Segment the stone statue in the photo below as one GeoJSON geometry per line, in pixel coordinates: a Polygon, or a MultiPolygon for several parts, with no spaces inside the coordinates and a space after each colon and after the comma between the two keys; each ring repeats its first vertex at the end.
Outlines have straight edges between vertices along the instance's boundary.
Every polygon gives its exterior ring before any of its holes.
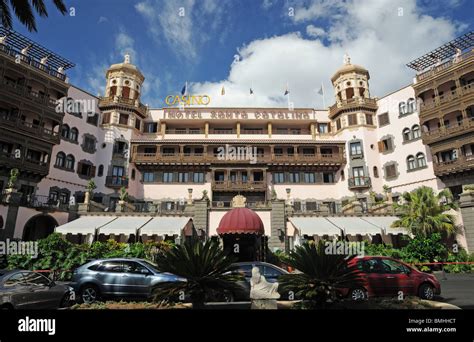
{"type": "Polygon", "coordinates": [[[252,267],[252,276],[250,282],[251,287],[250,294],[250,298],[259,300],[260,299],[279,299],[280,295],[277,291],[278,287],[278,283],[270,283],[266,281],[265,277],[261,275],[258,267],[252,267]]]}
{"type": "Polygon", "coordinates": [[[460,62],[461,60],[462,50],[460,48],[456,48],[456,53],[453,59],[453,62],[456,63],[460,62]]]}
{"type": "Polygon", "coordinates": [[[347,65],[351,64],[351,59],[347,52],[344,55],[344,59],[343,61],[345,65],[347,65]]]}

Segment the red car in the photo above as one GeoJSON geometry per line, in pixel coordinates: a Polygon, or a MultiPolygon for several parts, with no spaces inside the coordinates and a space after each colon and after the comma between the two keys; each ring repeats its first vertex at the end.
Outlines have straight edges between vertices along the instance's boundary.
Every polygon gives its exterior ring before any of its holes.
{"type": "Polygon", "coordinates": [[[354,300],[363,300],[375,296],[398,296],[402,294],[403,298],[409,295],[416,295],[423,299],[433,299],[435,295],[439,295],[441,292],[440,284],[434,275],[419,271],[407,264],[393,258],[380,256],[367,256],[365,257],[355,258],[350,261],[351,264],[357,263],[357,267],[362,273],[363,285],[357,287],[344,289],[341,291],[343,296],[352,298],[354,300]]]}

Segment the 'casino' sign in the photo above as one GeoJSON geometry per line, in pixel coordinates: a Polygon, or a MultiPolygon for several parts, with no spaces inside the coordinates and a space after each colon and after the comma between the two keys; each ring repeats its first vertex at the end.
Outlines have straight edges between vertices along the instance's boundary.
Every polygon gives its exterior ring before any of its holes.
{"type": "Polygon", "coordinates": [[[210,102],[210,97],[207,95],[168,95],[165,99],[165,103],[169,106],[182,106],[203,105],[208,105],[210,102]]]}

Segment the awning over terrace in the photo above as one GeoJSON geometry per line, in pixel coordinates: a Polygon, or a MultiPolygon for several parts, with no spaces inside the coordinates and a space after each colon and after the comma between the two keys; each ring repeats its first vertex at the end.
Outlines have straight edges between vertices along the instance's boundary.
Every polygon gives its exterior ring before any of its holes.
{"type": "Polygon", "coordinates": [[[118,218],[115,216],[84,216],[69,222],[63,225],[56,227],[55,230],[57,233],[66,234],[95,234],[95,230],[100,228],[113,221],[118,218]]]}
{"type": "Polygon", "coordinates": [[[293,217],[289,219],[291,224],[299,231],[299,235],[318,236],[322,236],[327,235],[332,236],[344,234],[353,236],[358,235],[366,235],[373,236],[379,234],[383,235],[386,234],[407,234],[406,230],[402,228],[391,228],[391,224],[398,218],[394,216],[365,216],[363,217],[293,217]]]}
{"type": "Polygon", "coordinates": [[[110,235],[111,234],[118,235],[122,234],[126,235],[135,234],[141,235],[145,234],[149,236],[156,235],[180,235],[183,229],[188,228],[185,233],[189,234],[193,227],[192,219],[189,217],[163,217],[141,216],[84,216],[60,226],[56,227],[55,231],[62,234],[94,234],[97,229],[98,234],[110,235]]]}

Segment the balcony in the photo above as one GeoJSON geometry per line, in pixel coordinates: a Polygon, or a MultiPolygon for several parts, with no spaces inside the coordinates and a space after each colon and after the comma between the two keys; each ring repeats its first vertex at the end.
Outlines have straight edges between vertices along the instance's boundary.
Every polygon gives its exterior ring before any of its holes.
{"type": "Polygon", "coordinates": [[[435,113],[437,109],[442,110],[446,110],[446,107],[452,106],[454,104],[460,104],[461,99],[465,100],[469,97],[474,97],[474,84],[467,84],[462,87],[458,90],[454,90],[444,95],[434,97],[434,99],[420,104],[420,116],[425,117],[435,113]]]}
{"type": "Polygon", "coordinates": [[[134,153],[132,156],[132,162],[139,164],[151,164],[149,163],[164,164],[168,163],[187,164],[239,164],[252,162],[256,160],[255,164],[261,163],[270,164],[310,164],[333,165],[345,164],[345,157],[342,153],[324,154],[258,154],[255,159],[249,158],[221,159],[219,154],[207,153],[185,153],[181,154],[177,153],[134,153]]]}
{"type": "Polygon", "coordinates": [[[111,188],[115,188],[128,187],[128,178],[124,176],[106,176],[106,179],[105,186],[111,188]]]}
{"type": "Polygon", "coordinates": [[[214,180],[212,183],[212,190],[223,191],[266,191],[267,188],[266,181],[250,181],[246,182],[240,181],[232,181],[228,180],[224,181],[218,181],[214,180]]]}
{"type": "Polygon", "coordinates": [[[377,111],[377,104],[375,99],[367,98],[351,98],[353,99],[343,100],[329,107],[329,118],[333,118],[336,115],[343,110],[350,110],[367,109],[371,111],[377,111]]]}
{"type": "Polygon", "coordinates": [[[469,171],[474,169],[474,154],[469,156],[462,156],[456,159],[450,161],[446,161],[435,163],[433,165],[434,172],[436,176],[445,176],[450,174],[454,174],[460,172],[469,171]]]}
{"type": "MultiPolygon", "coordinates": [[[[270,208],[271,206],[269,202],[265,201],[247,201],[246,203],[246,207],[249,208],[270,208]]],[[[213,209],[228,208],[232,208],[232,202],[230,201],[213,201],[212,200],[211,205],[213,209]]]]}
{"type": "Polygon", "coordinates": [[[15,131],[19,131],[27,133],[32,136],[37,138],[46,140],[54,144],[59,144],[60,140],[59,132],[55,132],[50,129],[22,120],[21,120],[16,117],[5,115],[0,115],[0,122],[5,125],[1,125],[9,128],[16,128],[15,131]]]}
{"type": "Polygon", "coordinates": [[[49,97],[48,95],[41,94],[38,92],[29,89],[27,86],[18,84],[7,79],[3,78],[0,83],[0,90],[13,94],[17,96],[22,100],[26,99],[30,101],[35,104],[39,104],[45,106],[52,111],[56,113],[57,100],[49,97]]]}
{"type": "Polygon", "coordinates": [[[443,140],[463,134],[466,134],[474,129],[474,118],[469,118],[471,119],[461,121],[448,126],[444,126],[438,129],[433,130],[422,133],[422,139],[424,144],[430,144],[438,141],[443,140]]]}
{"type": "Polygon", "coordinates": [[[348,179],[348,185],[349,189],[359,189],[370,188],[371,186],[371,179],[370,177],[366,177],[360,176],[362,177],[352,177],[348,179]]]}
{"type": "Polygon", "coordinates": [[[54,70],[46,65],[40,63],[34,59],[28,56],[24,55],[20,52],[14,49],[9,46],[0,43],[0,54],[12,58],[13,62],[17,60],[17,56],[20,56],[21,64],[26,64],[42,72],[58,79],[62,81],[66,81],[66,75],[55,70],[54,70]]]}
{"type": "Polygon", "coordinates": [[[118,107],[134,112],[144,118],[146,117],[147,107],[138,101],[134,99],[125,98],[117,96],[111,96],[107,97],[100,97],[98,105],[101,110],[113,109],[118,107]]]}
{"type": "Polygon", "coordinates": [[[473,60],[474,60],[474,51],[468,51],[460,56],[460,61],[456,63],[451,59],[437,66],[432,67],[430,70],[425,71],[421,73],[416,76],[417,82],[425,81],[438,76],[451,72],[458,67],[463,66],[473,60]]]}

